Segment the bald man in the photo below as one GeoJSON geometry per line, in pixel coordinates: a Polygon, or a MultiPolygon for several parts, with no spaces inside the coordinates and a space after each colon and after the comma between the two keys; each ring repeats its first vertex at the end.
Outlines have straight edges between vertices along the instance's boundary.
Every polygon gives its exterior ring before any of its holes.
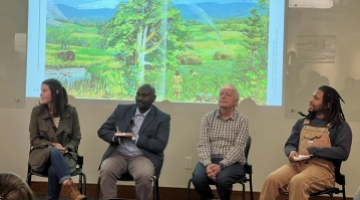
{"type": "Polygon", "coordinates": [[[153,105],[156,95],[154,87],[146,83],[138,89],[135,99],[136,104],[126,105],[118,105],[115,110],[101,127],[98,131],[98,136],[110,145],[103,156],[102,162],[100,166],[100,183],[103,196],[103,200],[107,200],[110,198],[116,198],[117,194],[116,182],[123,174],[128,173],[133,177],[136,184],[136,195],[138,200],[149,200],[152,188],[152,183],[154,174],[158,177],[162,167],[164,155],[164,151],[168,142],[170,127],[170,116],[153,105]]]}
{"type": "Polygon", "coordinates": [[[241,178],[245,176],[245,170],[243,166],[246,162],[245,153],[245,149],[249,133],[249,121],[247,117],[239,112],[235,109],[239,101],[239,93],[233,85],[225,85],[220,89],[218,101],[219,108],[205,114],[202,120],[200,137],[200,141],[197,148],[199,153],[200,161],[195,168],[193,174],[192,181],[195,187],[196,192],[200,196],[202,200],[209,200],[215,198],[208,183],[214,183],[220,196],[221,200],[231,200],[232,185],[241,178]]]}

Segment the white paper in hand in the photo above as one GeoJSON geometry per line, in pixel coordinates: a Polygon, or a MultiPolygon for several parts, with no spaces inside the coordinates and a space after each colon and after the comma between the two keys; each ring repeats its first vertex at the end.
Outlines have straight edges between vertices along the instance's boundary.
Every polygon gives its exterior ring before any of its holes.
{"type": "Polygon", "coordinates": [[[133,133],[119,132],[115,133],[115,136],[118,137],[129,137],[133,136],[133,133]]]}
{"type": "Polygon", "coordinates": [[[309,159],[311,156],[312,155],[299,155],[296,157],[294,157],[294,161],[298,161],[305,160],[309,159]]]}

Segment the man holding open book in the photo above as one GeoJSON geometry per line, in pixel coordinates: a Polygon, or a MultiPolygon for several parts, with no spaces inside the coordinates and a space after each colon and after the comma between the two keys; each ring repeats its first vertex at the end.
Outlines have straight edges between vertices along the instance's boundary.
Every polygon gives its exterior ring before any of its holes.
{"type": "Polygon", "coordinates": [[[307,115],[300,113],[304,118],[298,120],[293,128],[290,136],[285,145],[285,154],[288,156],[290,163],[281,167],[269,175],[264,182],[259,200],[275,200],[279,193],[289,193],[289,200],[304,200],[309,198],[311,193],[320,191],[334,187],[335,183],[334,174],[335,167],[333,163],[336,161],[344,161],[349,157],[352,140],[352,132],[348,124],[342,111],[340,101],[344,101],[336,90],[328,86],[320,86],[314,93],[310,100],[309,107],[307,115]]]}

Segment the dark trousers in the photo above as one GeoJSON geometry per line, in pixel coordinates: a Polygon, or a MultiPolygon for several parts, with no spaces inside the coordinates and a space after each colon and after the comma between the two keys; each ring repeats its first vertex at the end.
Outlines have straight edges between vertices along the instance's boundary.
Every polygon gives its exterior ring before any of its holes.
{"type": "Polygon", "coordinates": [[[62,154],[57,148],[53,147],[52,146],[49,161],[48,174],[48,199],[51,200],[58,200],[61,192],[62,185],[61,183],[65,180],[70,178],[70,170],[68,165],[62,154]]]}
{"type": "MultiPolygon", "coordinates": [[[[195,190],[202,200],[206,200],[214,198],[212,191],[209,185],[211,184],[215,184],[219,195],[221,200],[230,200],[233,184],[245,176],[245,171],[244,166],[240,163],[236,163],[221,170],[217,176],[215,182],[207,177],[206,168],[201,164],[203,163],[198,163],[195,168],[193,173],[192,180],[195,190]]],[[[211,163],[215,164],[219,163],[223,158],[214,158],[211,163]]]]}

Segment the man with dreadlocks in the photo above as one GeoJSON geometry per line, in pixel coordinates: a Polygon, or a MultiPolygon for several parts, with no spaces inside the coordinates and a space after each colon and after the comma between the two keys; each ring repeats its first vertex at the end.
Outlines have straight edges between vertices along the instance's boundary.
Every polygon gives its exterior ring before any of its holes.
{"type": "Polygon", "coordinates": [[[289,200],[304,200],[309,199],[311,193],[317,192],[329,188],[334,187],[335,183],[334,176],[335,167],[339,167],[338,163],[347,160],[350,152],[352,140],[352,132],[348,124],[342,111],[340,101],[344,102],[338,92],[330,86],[320,86],[314,93],[310,100],[309,107],[307,115],[300,113],[304,118],[298,120],[293,127],[291,134],[285,145],[285,154],[289,159],[290,163],[281,167],[269,175],[264,182],[260,196],[260,200],[275,200],[279,193],[284,193],[289,192],[289,200]]]}

